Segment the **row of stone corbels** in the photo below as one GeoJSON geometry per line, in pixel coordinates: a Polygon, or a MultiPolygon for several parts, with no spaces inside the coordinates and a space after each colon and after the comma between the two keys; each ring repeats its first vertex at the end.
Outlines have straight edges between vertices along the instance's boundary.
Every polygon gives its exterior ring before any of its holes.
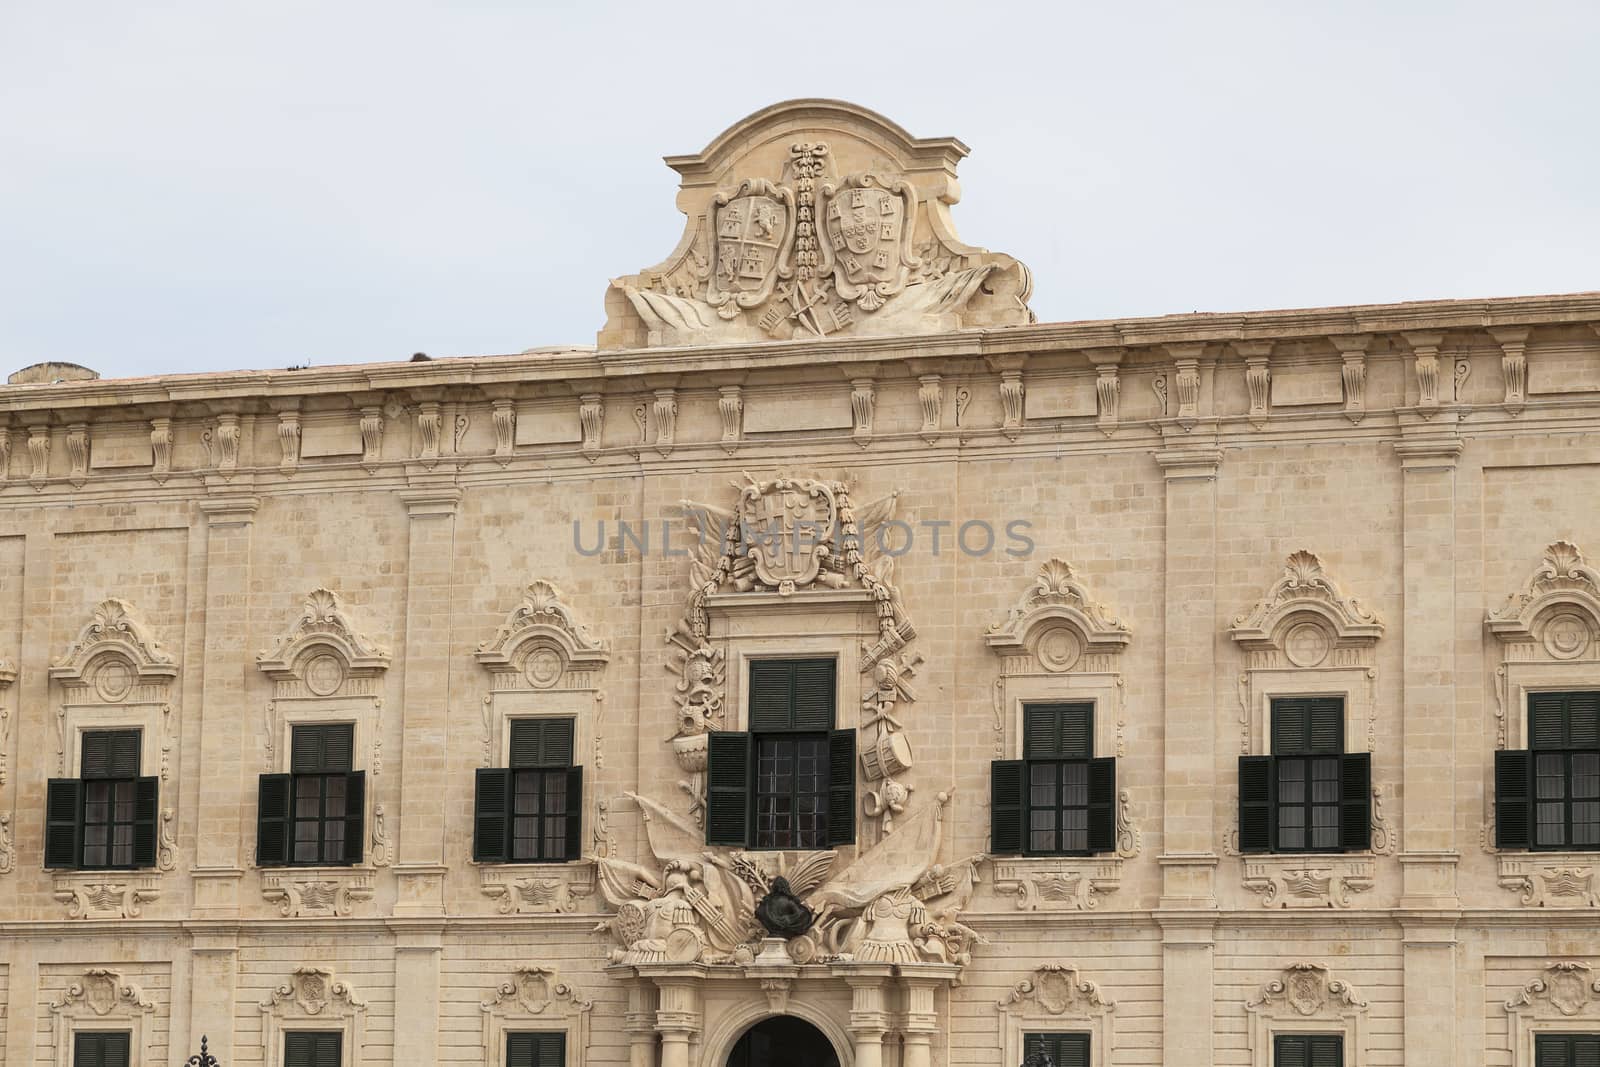
{"type": "MultiPolygon", "coordinates": [[[[1271,359],[1280,341],[1261,339],[1222,342],[1202,341],[1162,344],[1149,349],[1163,366],[1152,382],[1162,419],[1171,418],[1188,431],[1201,417],[1202,370],[1216,364],[1229,350],[1243,361],[1250,421],[1259,429],[1271,411],[1271,359]]],[[[1457,356],[1449,382],[1451,397],[1442,388],[1441,359],[1447,335],[1445,331],[1402,331],[1395,335],[1409,348],[1417,389],[1417,410],[1426,418],[1452,399],[1471,370],[1464,357],[1457,356]]],[[[1502,405],[1509,414],[1520,414],[1527,400],[1527,347],[1532,326],[1488,326],[1485,331],[1500,351],[1504,385],[1502,405]]],[[[1377,334],[1332,334],[1326,338],[1340,354],[1344,413],[1355,424],[1366,415],[1366,364],[1377,334]]],[[[1081,353],[1096,370],[1097,425],[1109,435],[1118,428],[1121,391],[1120,368],[1132,347],[1085,348],[1081,353]]],[[[1005,433],[1015,439],[1024,424],[1026,354],[987,357],[990,365],[1000,376],[999,390],[1005,433]]],[[[928,401],[924,399],[924,430],[930,420],[928,401]]],[[[930,414],[934,429],[938,426],[936,406],[930,414]]],[[[937,383],[937,375],[919,380],[937,383]]],[[[1600,325],[1590,325],[1599,334],[1600,325]]]]}
{"type": "MultiPolygon", "coordinates": [[[[134,414],[148,429],[151,476],[163,483],[173,471],[175,424],[201,421],[200,441],[208,455],[203,471],[229,478],[244,466],[269,466],[243,454],[260,418],[274,420],[279,448],[275,465],[285,474],[301,465],[302,397],[269,397],[264,405],[206,400],[185,411],[168,404],[116,410],[105,420],[126,427],[134,414]]],[[[470,420],[468,400],[440,387],[348,394],[360,435],[360,462],[371,471],[383,462],[384,433],[409,421],[413,433],[410,460],[429,466],[459,453],[470,420]]],[[[1169,343],[1136,350],[1156,354],[1160,368],[1153,380],[1160,416],[1190,430],[1201,418],[1202,373],[1230,351],[1243,361],[1251,422],[1260,428],[1271,411],[1272,356],[1280,342],[1271,339],[1169,343]]],[[[972,395],[967,384],[950,385],[948,361],[932,358],[846,364],[842,369],[851,387],[852,437],[864,446],[874,440],[880,370],[891,363],[908,366],[916,380],[921,435],[930,445],[961,421],[972,395]]],[[[50,481],[51,454],[59,427],[71,484],[81,486],[90,478],[92,437],[87,408],[0,416],[0,483],[8,476],[12,449],[25,443],[30,461],[29,483],[42,490],[50,481]]],[[[665,458],[677,445],[678,402],[684,374],[643,374],[628,395],[638,439],[627,449],[636,456],[649,449],[665,458]]],[[[1403,331],[1395,335],[1409,348],[1417,391],[1416,409],[1426,417],[1454,400],[1469,366],[1460,356],[1448,377],[1443,370],[1445,331],[1403,331]]],[[[1079,351],[1095,369],[1096,423],[1108,436],[1119,428],[1122,387],[1121,368],[1134,347],[1092,347],[1079,351]]],[[[1355,423],[1366,415],[1366,364],[1377,334],[1329,335],[1340,355],[1344,413],[1355,423]]],[[[1003,434],[1015,440],[1024,428],[1028,354],[1017,353],[985,357],[997,375],[1003,434]]],[[[1528,326],[1494,326],[1485,329],[1502,354],[1505,411],[1516,415],[1526,403],[1528,326]]],[[[580,451],[592,461],[600,456],[607,397],[617,392],[599,379],[574,379],[567,384],[576,403],[580,451]]],[[[508,464],[515,452],[518,396],[516,385],[485,386],[494,440],[492,459],[508,464]]],[[[719,445],[732,454],[744,438],[744,372],[736,372],[710,383],[718,390],[719,445]]]]}

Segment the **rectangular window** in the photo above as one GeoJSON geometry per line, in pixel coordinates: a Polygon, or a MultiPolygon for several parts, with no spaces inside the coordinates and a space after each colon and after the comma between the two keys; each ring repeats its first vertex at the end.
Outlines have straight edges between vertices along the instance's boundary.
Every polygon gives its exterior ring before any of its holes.
{"type": "Polygon", "coordinates": [[[1542,849],[1563,848],[1586,849],[1600,848],[1600,691],[1533,693],[1528,698],[1529,731],[1533,782],[1533,847],[1542,849]]]}
{"type": "Polygon", "coordinates": [[[1365,851],[1371,847],[1371,754],[1344,752],[1344,701],[1341,696],[1272,699],[1271,703],[1270,755],[1239,757],[1239,849],[1244,853],[1365,851]]]}
{"type": "Polygon", "coordinates": [[[1279,851],[1335,851],[1339,848],[1341,792],[1340,756],[1343,752],[1344,707],[1340,698],[1296,698],[1271,701],[1272,752],[1277,761],[1277,838],[1279,851]]]}
{"type": "Polygon", "coordinates": [[[506,1052],[505,1067],[564,1067],[566,1060],[566,1034],[559,1032],[516,1032],[506,1034],[506,1052]]]}
{"type": "Polygon", "coordinates": [[[1048,1055],[1055,1067],[1089,1067],[1090,1035],[1085,1033],[1025,1033],[1024,1038],[1024,1058],[1040,1055],[1048,1055]]]}
{"type": "Polygon", "coordinates": [[[257,865],[264,866],[354,865],[362,861],[364,847],[365,773],[353,770],[354,728],[351,724],[294,725],[291,736],[289,774],[263,774],[259,781],[257,842],[257,865]]]}
{"type": "Polygon", "coordinates": [[[829,736],[835,720],[836,663],[831,659],[753,661],[750,672],[750,720],[755,768],[754,803],[755,847],[809,849],[827,846],[829,787],[828,762],[829,736]]]}
{"type": "Polygon", "coordinates": [[[855,731],[835,729],[836,661],[832,659],[758,660],[750,665],[748,699],[749,733],[713,732],[708,739],[707,812],[707,843],[760,848],[819,849],[855,841],[855,731]]]}
{"type": "Polygon", "coordinates": [[[289,1031],[284,1034],[284,1067],[340,1067],[342,1055],[343,1035],[342,1031],[289,1031]]]}
{"type": "Polygon", "coordinates": [[[1029,704],[1024,706],[1024,753],[1028,782],[1028,852],[1035,854],[1086,854],[1089,850],[1089,768],[1092,755],[1093,703],[1067,703],[1063,704],[1029,704]]]}
{"type": "Polygon", "coordinates": [[[511,723],[511,861],[516,862],[562,861],[579,858],[568,854],[568,822],[577,815],[569,805],[569,780],[572,774],[574,719],[522,719],[511,723]]]}
{"type": "Polygon", "coordinates": [[[82,737],[80,768],[83,787],[82,867],[87,869],[128,868],[134,866],[134,841],[136,817],[136,795],[140,764],[141,731],[137,730],[85,731],[82,737]]]}
{"type": "Polygon", "coordinates": [[[1600,1034],[1537,1034],[1535,1038],[1535,1067],[1600,1067],[1600,1034]]]}
{"type": "Polygon", "coordinates": [[[1274,1037],[1273,1060],[1274,1067],[1344,1067],[1343,1048],[1343,1035],[1278,1035],[1274,1037]]]}
{"type": "Polygon", "coordinates": [[[73,1051],[73,1067],[129,1067],[131,1035],[124,1031],[81,1031],[74,1034],[73,1051]]]}

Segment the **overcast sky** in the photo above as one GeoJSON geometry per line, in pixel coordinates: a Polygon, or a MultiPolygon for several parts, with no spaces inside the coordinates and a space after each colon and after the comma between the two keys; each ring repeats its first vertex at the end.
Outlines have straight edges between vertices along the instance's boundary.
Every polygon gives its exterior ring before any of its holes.
{"type": "Polygon", "coordinates": [[[684,225],[662,155],[695,152],[739,117],[786,97],[841,97],[880,111],[918,136],[956,135],[971,146],[955,216],[965,241],[1014,254],[1032,266],[1041,321],[1600,289],[1600,2],[1151,4],[684,2],[550,4],[392,0],[0,0],[0,373],[46,358],[86,363],[107,376],[507,352],[538,345],[594,342],[606,279],[654,264],[673,247],[684,225]]]}

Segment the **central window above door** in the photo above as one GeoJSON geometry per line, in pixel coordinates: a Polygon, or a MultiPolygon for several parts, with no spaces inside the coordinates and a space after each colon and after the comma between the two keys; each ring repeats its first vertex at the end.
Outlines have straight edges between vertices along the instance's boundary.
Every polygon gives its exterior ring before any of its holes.
{"type": "Polygon", "coordinates": [[[834,659],[761,659],[750,663],[747,732],[711,732],[707,747],[707,843],[763,849],[823,849],[855,841],[855,731],[835,729],[837,697],[837,664],[834,659]]]}

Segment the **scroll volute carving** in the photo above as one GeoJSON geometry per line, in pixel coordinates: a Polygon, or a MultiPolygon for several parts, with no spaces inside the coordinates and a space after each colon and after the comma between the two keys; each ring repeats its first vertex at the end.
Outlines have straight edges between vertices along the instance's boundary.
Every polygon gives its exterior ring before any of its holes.
{"type": "Polygon", "coordinates": [[[513,610],[491,638],[480,645],[475,654],[476,659],[493,673],[522,672],[531,688],[551,688],[557,685],[568,671],[587,672],[597,670],[606,664],[610,654],[606,643],[593,637],[564,599],[560,589],[549,581],[539,578],[526,588],[523,601],[513,610]]]}
{"type": "Polygon", "coordinates": [[[1370,648],[1383,634],[1384,628],[1380,618],[1360,605],[1356,597],[1348,596],[1326,572],[1318,555],[1303,549],[1288,556],[1283,573],[1259,602],[1235,620],[1229,637],[1252,654],[1252,666],[1273,666],[1280,656],[1297,667],[1316,667],[1333,658],[1336,663],[1348,658],[1353,666],[1358,658],[1339,655],[1341,650],[1370,648]]]}
{"type": "Polygon", "coordinates": [[[1002,657],[1029,656],[1044,672],[1055,673],[1079,669],[1108,670],[1111,657],[1124,650],[1133,637],[1131,629],[1095,600],[1070,563],[1054,557],[1042,565],[1038,576],[1000,623],[992,624],[986,636],[987,645],[1002,657]]]}

